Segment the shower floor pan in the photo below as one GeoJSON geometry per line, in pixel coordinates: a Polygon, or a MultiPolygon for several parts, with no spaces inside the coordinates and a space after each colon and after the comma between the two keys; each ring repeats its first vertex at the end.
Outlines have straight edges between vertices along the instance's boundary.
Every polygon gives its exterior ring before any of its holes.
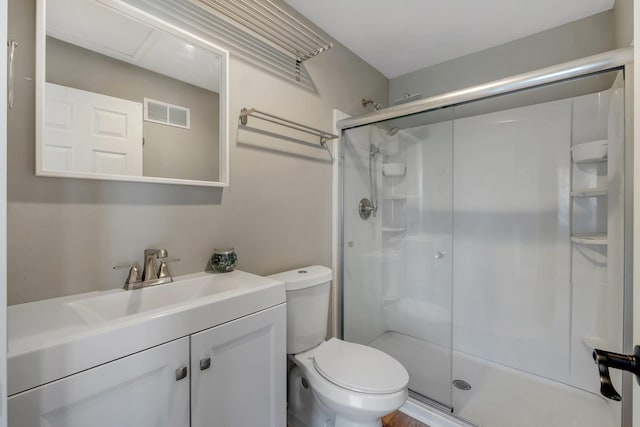
{"type": "MultiPolygon", "coordinates": [[[[396,332],[386,332],[369,344],[397,358],[407,369],[411,378],[409,386],[411,390],[440,402],[449,403],[450,396],[455,415],[482,427],[566,427],[570,426],[593,427],[620,427],[620,403],[607,400],[602,397],[567,385],[530,374],[457,351],[453,352],[452,359],[455,370],[453,378],[449,378],[449,349],[396,332]],[[468,391],[449,386],[450,380],[462,379],[472,386],[468,391]]],[[[440,427],[458,425],[466,427],[467,423],[456,421],[453,417],[443,423],[442,413],[423,405],[412,403],[408,414],[433,427],[440,427]]],[[[594,364],[594,376],[597,371],[594,364]]]]}

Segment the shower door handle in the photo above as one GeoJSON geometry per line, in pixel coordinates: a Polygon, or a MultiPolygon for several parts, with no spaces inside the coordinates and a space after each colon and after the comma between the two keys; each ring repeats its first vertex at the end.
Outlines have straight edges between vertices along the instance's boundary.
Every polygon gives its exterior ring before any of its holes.
{"type": "Polygon", "coordinates": [[[607,351],[599,349],[594,349],[593,354],[593,358],[598,368],[601,386],[600,391],[603,396],[616,401],[620,401],[621,397],[614,387],[610,377],[609,368],[614,368],[630,372],[636,375],[636,380],[640,381],[640,346],[634,346],[634,355],[626,355],[607,351]]]}

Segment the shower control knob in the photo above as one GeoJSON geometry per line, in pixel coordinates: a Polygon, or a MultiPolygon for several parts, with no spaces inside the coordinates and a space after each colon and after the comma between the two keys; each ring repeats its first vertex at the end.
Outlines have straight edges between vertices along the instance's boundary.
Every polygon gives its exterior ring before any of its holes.
{"type": "Polygon", "coordinates": [[[437,251],[435,254],[435,259],[441,259],[445,257],[446,253],[447,252],[437,251]]]}
{"type": "Polygon", "coordinates": [[[352,241],[348,241],[347,245],[349,246],[347,247],[354,247],[355,243],[352,241]]]}

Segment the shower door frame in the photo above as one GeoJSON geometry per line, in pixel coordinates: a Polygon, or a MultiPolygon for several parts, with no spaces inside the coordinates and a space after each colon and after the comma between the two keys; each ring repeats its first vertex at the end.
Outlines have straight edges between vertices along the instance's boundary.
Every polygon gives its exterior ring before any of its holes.
{"type": "MultiPolygon", "coordinates": [[[[622,70],[624,79],[624,151],[625,155],[624,174],[624,254],[623,313],[623,351],[628,354],[633,353],[633,208],[634,201],[633,192],[633,120],[629,116],[633,103],[633,75],[628,66],[633,64],[634,56],[633,47],[628,47],[607,52],[501,79],[392,107],[351,118],[347,118],[336,122],[336,130],[340,131],[342,139],[342,131],[396,118],[443,108],[453,107],[467,103],[514,93],[616,70],[622,70]]],[[[334,222],[339,230],[339,242],[335,246],[339,252],[337,258],[339,265],[339,323],[340,337],[344,337],[344,214],[344,199],[343,186],[339,184],[339,204],[334,222]]],[[[633,386],[631,375],[624,375],[622,385],[621,426],[631,425],[633,408],[632,393],[633,386]]],[[[339,182],[344,183],[344,144],[340,144],[338,175],[339,182]]]]}

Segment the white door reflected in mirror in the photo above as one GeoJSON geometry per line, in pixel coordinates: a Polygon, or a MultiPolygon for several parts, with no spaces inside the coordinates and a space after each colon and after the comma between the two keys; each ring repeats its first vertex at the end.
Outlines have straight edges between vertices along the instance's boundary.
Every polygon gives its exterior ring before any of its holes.
{"type": "Polygon", "coordinates": [[[37,86],[36,175],[208,186],[228,186],[228,101],[227,96],[228,52],[206,41],[119,0],[39,0],[37,86]]]}
{"type": "Polygon", "coordinates": [[[45,170],[76,171],[103,174],[112,174],[142,176],[143,167],[142,138],[142,105],[139,103],[49,83],[46,83],[44,136],[43,143],[43,165],[45,170]]]}

